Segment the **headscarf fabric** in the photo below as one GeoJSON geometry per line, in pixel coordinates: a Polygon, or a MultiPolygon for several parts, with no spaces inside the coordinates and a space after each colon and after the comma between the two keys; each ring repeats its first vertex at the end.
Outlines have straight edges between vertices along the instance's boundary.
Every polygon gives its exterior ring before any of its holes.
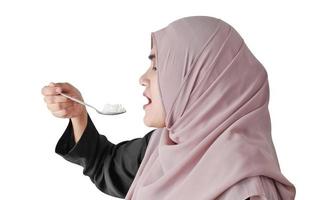
{"type": "Polygon", "coordinates": [[[156,129],[151,137],[143,159],[125,199],[135,200],[243,200],[247,198],[269,200],[292,200],[295,196],[295,187],[281,172],[271,133],[271,121],[268,107],[269,99],[269,86],[267,72],[264,67],[251,52],[240,35],[232,26],[220,19],[208,16],[189,16],[174,21],[164,28],[151,33],[151,46],[156,45],[156,58],[159,88],[165,115],[165,127],[156,129]]]}

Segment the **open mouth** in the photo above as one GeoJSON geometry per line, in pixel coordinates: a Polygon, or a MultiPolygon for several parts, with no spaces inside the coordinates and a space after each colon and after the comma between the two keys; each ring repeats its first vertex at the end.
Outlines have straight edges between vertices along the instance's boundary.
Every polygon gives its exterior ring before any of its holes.
{"type": "Polygon", "coordinates": [[[148,105],[152,102],[150,98],[146,96],[144,96],[148,99],[148,103],[144,105],[148,105]]]}
{"type": "Polygon", "coordinates": [[[148,103],[143,106],[144,109],[153,102],[151,100],[144,92],[143,96],[145,96],[147,98],[148,102],[148,103]]]}

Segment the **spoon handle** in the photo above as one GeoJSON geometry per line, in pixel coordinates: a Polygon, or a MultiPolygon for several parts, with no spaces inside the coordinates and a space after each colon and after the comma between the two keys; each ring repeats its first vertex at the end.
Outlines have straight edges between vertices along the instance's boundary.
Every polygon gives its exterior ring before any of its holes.
{"type": "Polygon", "coordinates": [[[62,93],[58,93],[61,95],[74,101],[85,106],[88,106],[96,110],[96,111],[98,110],[94,107],[82,101],[67,95],[61,92],[62,93]]]}

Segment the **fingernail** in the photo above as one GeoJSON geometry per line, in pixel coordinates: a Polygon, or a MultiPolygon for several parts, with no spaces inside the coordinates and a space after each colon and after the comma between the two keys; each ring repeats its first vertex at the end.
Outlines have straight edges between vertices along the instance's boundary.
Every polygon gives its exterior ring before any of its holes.
{"type": "Polygon", "coordinates": [[[49,86],[55,86],[55,83],[51,82],[50,81],[49,86]]]}

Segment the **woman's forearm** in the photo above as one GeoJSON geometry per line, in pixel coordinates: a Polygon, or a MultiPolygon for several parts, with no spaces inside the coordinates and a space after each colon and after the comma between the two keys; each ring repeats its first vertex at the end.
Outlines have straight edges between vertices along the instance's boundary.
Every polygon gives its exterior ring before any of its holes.
{"type": "Polygon", "coordinates": [[[87,113],[85,110],[81,115],[77,117],[71,118],[71,122],[72,122],[74,138],[76,143],[78,142],[82,135],[87,125],[87,113]]]}

